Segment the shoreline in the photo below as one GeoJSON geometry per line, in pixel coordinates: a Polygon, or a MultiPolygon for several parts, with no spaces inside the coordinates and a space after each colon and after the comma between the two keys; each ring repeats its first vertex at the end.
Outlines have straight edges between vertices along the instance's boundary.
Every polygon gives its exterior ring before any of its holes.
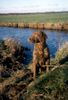
{"type": "Polygon", "coordinates": [[[11,22],[0,22],[0,27],[9,27],[22,28],[28,28],[39,29],[43,29],[56,30],[64,31],[68,31],[68,23],[27,23],[19,22],[21,23],[17,22],[19,23],[11,22]]]}

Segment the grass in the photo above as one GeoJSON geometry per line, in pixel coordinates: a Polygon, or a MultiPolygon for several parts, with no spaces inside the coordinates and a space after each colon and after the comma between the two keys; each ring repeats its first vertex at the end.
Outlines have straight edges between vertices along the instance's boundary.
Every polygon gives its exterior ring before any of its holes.
{"type": "MultiPolygon", "coordinates": [[[[59,66],[55,69],[48,72],[49,73],[44,72],[39,76],[37,76],[39,77],[34,80],[36,81],[34,81],[27,86],[27,91],[25,87],[25,90],[24,95],[21,91],[21,94],[19,95],[19,99],[17,100],[68,100],[68,60],[66,60],[65,59],[64,64],[56,65],[59,66]],[[66,63],[67,61],[67,65],[66,63]]],[[[3,81],[5,82],[1,85],[2,87],[2,88],[6,86],[4,85],[12,84],[16,84],[18,85],[20,83],[26,82],[25,78],[28,78],[30,74],[31,71],[27,70],[24,72],[23,72],[22,68],[21,70],[18,70],[18,71],[11,74],[11,78],[8,78],[6,81],[4,79],[0,79],[0,82],[4,82],[3,81]]],[[[58,61],[56,62],[60,63],[58,62],[64,58],[68,57],[68,42],[67,42],[61,46],[58,50],[56,54],[56,58],[55,59],[59,58],[58,59],[58,61]]],[[[1,39],[0,43],[1,41],[0,46],[3,43],[1,39]]],[[[13,93],[12,89],[11,87],[11,92],[13,93]]],[[[8,92],[9,94],[11,93],[9,92],[8,92]]],[[[18,92],[19,93],[20,93],[20,91],[18,92]]],[[[15,100],[14,98],[13,100],[15,100]]]]}
{"type": "Polygon", "coordinates": [[[28,89],[29,93],[28,91],[28,96],[30,100],[35,100],[33,96],[33,99],[31,99],[31,95],[36,94],[38,98],[39,93],[40,94],[42,94],[45,99],[39,99],[42,100],[68,100],[68,89],[67,91],[68,87],[68,67],[64,65],[62,68],[58,68],[53,71],[48,73],[44,73],[42,78],[39,77],[32,86],[31,85],[28,89]]]}
{"type": "Polygon", "coordinates": [[[26,97],[26,100],[27,100],[28,97],[29,99],[30,100],[68,100],[68,60],[64,60],[63,64],[60,64],[59,61],[63,61],[63,57],[64,58],[68,57],[68,51],[67,53],[68,47],[68,42],[67,42],[61,46],[58,50],[56,54],[56,57],[52,60],[57,59],[58,59],[57,62],[58,64],[59,62],[59,66],[57,63],[57,68],[55,68],[55,64],[54,67],[55,69],[50,71],[47,73],[43,72],[45,73],[41,74],[42,75],[38,77],[28,88],[28,93],[26,97]],[[43,99],[41,99],[40,94],[41,94],[43,99]]]}
{"type": "Polygon", "coordinates": [[[67,12],[63,13],[59,12],[61,13],[56,12],[58,13],[49,13],[35,14],[27,14],[13,15],[0,15],[0,22],[23,22],[27,23],[32,22],[38,22],[43,23],[50,22],[54,23],[58,22],[65,23],[63,22],[68,22],[68,13],[67,12]]]}
{"type": "Polygon", "coordinates": [[[66,42],[62,44],[61,47],[59,47],[56,53],[55,58],[51,59],[51,64],[58,64],[58,63],[62,64],[66,62],[68,58],[68,42],[66,42]]]}

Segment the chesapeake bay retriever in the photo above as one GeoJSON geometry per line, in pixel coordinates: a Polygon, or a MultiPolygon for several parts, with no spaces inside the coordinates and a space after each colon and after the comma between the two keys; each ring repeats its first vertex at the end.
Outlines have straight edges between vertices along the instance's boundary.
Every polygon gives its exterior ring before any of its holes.
{"type": "Polygon", "coordinates": [[[49,69],[48,65],[50,64],[50,53],[48,47],[46,43],[47,36],[44,32],[40,31],[41,32],[34,32],[30,38],[29,37],[29,42],[34,43],[33,57],[32,67],[33,73],[34,80],[38,74],[40,68],[42,72],[43,71],[46,71],[44,70],[48,71],[49,69]]]}

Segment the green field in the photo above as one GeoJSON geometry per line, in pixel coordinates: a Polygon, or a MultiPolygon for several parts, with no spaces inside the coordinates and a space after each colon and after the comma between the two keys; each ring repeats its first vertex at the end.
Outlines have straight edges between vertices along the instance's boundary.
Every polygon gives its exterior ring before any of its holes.
{"type": "Polygon", "coordinates": [[[12,14],[4,15],[0,15],[0,22],[23,22],[27,23],[32,22],[38,22],[43,23],[50,22],[54,23],[59,22],[63,23],[64,22],[68,22],[68,12],[63,12],[65,13],[59,12],[61,13],[42,13],[38,14],[40,13],[36,14],[18,14],[14,15],[16,14],[12,15],[14,14],[10,15],[12,14]]]}

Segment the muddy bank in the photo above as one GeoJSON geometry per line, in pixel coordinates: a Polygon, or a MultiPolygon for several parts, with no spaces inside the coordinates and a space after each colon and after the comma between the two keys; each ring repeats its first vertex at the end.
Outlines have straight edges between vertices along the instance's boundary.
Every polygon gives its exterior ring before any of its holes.
{"type": "Polygon", "coordinates": [[[0,22],[0,26],[3,27],[10,27],[23,28],[32,28],[41,29],[45,29],[58,30],[64,30],[68,31],[68,23],[23,23],[19,22],[21,23],[9,22],[10,23],[6,22],[7,23],[3,22],[1,24],[0,22]]]}

